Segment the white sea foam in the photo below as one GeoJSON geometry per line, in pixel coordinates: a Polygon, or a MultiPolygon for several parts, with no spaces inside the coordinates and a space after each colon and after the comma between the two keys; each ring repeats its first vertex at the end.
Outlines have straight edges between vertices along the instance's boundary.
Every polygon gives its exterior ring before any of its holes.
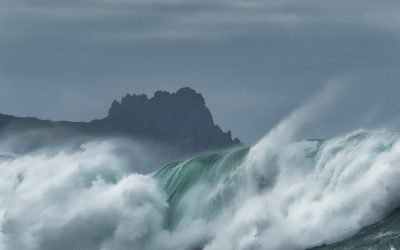
{"type": "Polygon", "coordinates": [[[142,249],[147,250],[181,250],[202,247],[206,250],[256,249],[279,250],[301,249],[341,239],[354,233],[366,226],[378,221],[400,205],[400,134],[390,132],[361,130],[325,141],[295,140],[293,136],[299,127],[304,124],[320,105],[318,100],[310,103],[282,123],[249,151],[234,169],[230,152],[217,161],[201,158],[185,162],[164,170],[163,183],[158,175],[144,175],[133,172],[141,156],[129,157],[132,167],[126,167],[126,160],[114,151],[115,141],[96,142],[85,144],[78,150],[53,150],[50,155],[44,150],[0,159],[0,249],[9,250],[85,249],[96,250],[142,249]]]}
{"type": "Polygon", "coordinates": [[[236,170],[226,174],[221,171],[220,181],[213,183],[208,180],[200,179],[178,200],[176,206],[180,213],[179,223],[172,229],[164,225],[170,208],[165,193],[151,176],[132,173],[118,166],[124,163],[115,155],[111,145],[105,142],[89,144],[74,152],[51,154],[36,153],[0,160],[0,214],[1,228],[0,241],[2,249],[116,249],[186,249],[197,246],[203,246],[207,249],[299,249],[325,242],[331,242],[347,236],[368,225],[381,219],[400,204],[400,138],[396,133],[358,131],[323,142],[315,141],[287,141],[271,151],[255,152],[266,148],[253,147],[236,170]],[[234,190],[233,198],[211,217],[202,217],[202,211],[208,211],[206,207],[211,198],[215,200],[227,188],[234,190]],[[257,160],[252,159],[253,155],[257,155],[257,160]]]}

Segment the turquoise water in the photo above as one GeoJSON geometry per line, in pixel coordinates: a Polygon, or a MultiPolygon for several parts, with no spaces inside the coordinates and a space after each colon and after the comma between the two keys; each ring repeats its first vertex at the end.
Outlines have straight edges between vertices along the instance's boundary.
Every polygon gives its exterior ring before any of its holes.
{"type": "MultiPolygon", "coordinates": [[[[199,157],[182,162],[173,163],[152,174],[166,196],[169,207],[163,225],[171,231],[189,227],[195,221],[201,220],[218,227],[203,247],[207,249],[228,249],[243,244],[242,249],[303,249],[317,245],[329,244],[357,234],[361,230],[383,219],[400,204],[400,181],[400,152],[399,135],[387,132],[370,132],[361,130],[347,135],[329,140],[317,140],[293,141],[282,144],[267,143],[267,148],[261,143],[251,148],[238,149],[223,153],[199,157]],[[252,238],[249,242],[242,243],[246,237],[252,238]],[[224,232],[220,232],[221,228],[230,228],[224,232]]],[[[382,237],[370,238],[364,243],[374,249],[396,246],[397,233],[387,234],[372,229],[369,234],[382,234],[382,237]],[[375,246],[372,241],[381,242],[375,246]]],[[[356,249],[333,245],[325,249],[356,249]]]]}
{"type": "Polygon", "coordinates": [[[399,249],[400,219],[398,209],[400,204],[400,134],[384,131],[358,131],[326,140],[296,140],[283,131],[279,133],[270,133],[254,146],[201,156],[168,165],[150,174],[133,173],[127,169],[133,169],[138,162],[125,159],[116,153],[114,141],[95,142],[84,145],[78,151],[42,151],[31,154],[0,158],[0,250],[65,250],[76,249],[99,250],[131,249],[150,250],[292,250],[317,248],[331,250],[375,249],[399,249]],[[132,168],[120,167],[132,163],[132,168]]]}

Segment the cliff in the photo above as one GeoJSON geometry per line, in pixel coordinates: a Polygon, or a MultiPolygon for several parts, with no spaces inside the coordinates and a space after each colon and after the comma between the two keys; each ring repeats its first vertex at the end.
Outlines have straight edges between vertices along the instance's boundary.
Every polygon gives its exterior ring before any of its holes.
{"type": "Polygon", "coordinates": [[[91,121],[87,123],[83,122],[56,122],[34,118],[23,118],[6,115],[0,115],[0,129],[15,129],[20,130],[62,128],[78,132],[85,135],[96,136],[116,136],[131,137],[137,139],[158,142],[185,154],[194,154],[209,151],[214,151],[236,146],[242,143],[237,139],[232,139],[231,132],[223,132],[221,128],[214,123],[212,116],[209,110],[206,106],[203,96],[192,89],[188,88],[183,88],[174,93],[162,91],[157,91],[151,99],[145,95],[127,95],[120,101],[114,101],[109,109],[108,116],[102,119],[91,121]]]}

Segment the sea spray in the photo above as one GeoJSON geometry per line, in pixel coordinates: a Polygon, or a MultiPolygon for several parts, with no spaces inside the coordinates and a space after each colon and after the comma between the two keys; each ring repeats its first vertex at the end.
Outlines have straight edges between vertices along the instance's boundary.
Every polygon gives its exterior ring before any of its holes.
{"type": "MultiPolygon", "coordinates": [[[[126,163],[115,153],[112,142],[99,142],[86,144],[79,150],[47,154],[43,151],[31,154],[0,158],[0,219],[1,223],[0,248],[10,250],[23,249],[34,250],[83,248],[91,250],[132,249],[158,250],[203,248],[207,250],[222,249],[303,249],[343,239],[384,218],[400,205],[400,135],[392,132],[359,130],[352,133],[327,140],[305,140],[283,139],[279,136],[270,137],[253,147],[198,157],[169,165],[149,175],[133,173],[119,166],[126,163]]],[[[397,244],[390,242],[382,247],[389,249],[391,243],[397,249],[397,244]]],[[[379,231],[380,235],[398,235],[379,231]]]]}
{"type": "MultiPolygon", "coordinates": [[[[205,249],[300,249],[339,240],[356,232],[360,229],[381,219],[399,205],[400,177],[400,151],[399,136],[394,133],[376,131],[372,132],[360,130],[345,136],[323,141],[318,140],[298,141],[284,144],[270,152],[257,152],[257,157],[263,156],[264,162],[259,161],[255,162],[251,157],[253,148],[241,160],[232,162],[230,171],[222,171],[217,175],[208,175],[211,165],[213,171],[218,169],[218,164],[206,162],[203,157],[166,168],[155,174],[156,180],[161,175],[166,176],[168,171],[180,171],[179,179],[169,178],[174,183],[179,183],[184,180],[191,184],[184,189],[181,199],[173,199],[169,214],[176,215],[170,218],[170,224],[178,224],[184,221],[183,225],[189,225],[191,220],[203,219],[209,222],[211,213],[212,218],[214,237],[205,245],[205,249]],[[197,172],[194,182],[191,171],[197,172]],[[223,203],[214,211],[214,204],[223,203]],[[181,168],[187,164],[188,167],[184,173],[181,168]],[[215,197],[215,193],[222,194],[215,197]]],[[[158,179],[162,188],[173,185],[162,179],[158,179]]],[[[167,193],[171,198],[176,194],[167,188],[167,193]]]]}

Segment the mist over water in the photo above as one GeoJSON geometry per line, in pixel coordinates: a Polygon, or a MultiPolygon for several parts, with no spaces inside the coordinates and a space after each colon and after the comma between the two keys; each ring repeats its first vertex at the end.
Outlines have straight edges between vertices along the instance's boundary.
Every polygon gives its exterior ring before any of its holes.
{"type": "Polygon", "coordinates": [[[112,139],[73,142],[73,146],[64,144],[53,147],[44,147],[39,150],[20,150],[21,137],[8,137],[0,142],[0,249],[15,250],[85,249],[92,250],[138,249],[149,250],[203,249],[208,250],[254,250],[258,249],[277,250],[303,249],[343,239],[384,218],[400,205],[400,134],[392,132],[359,130],[327,140],[297,140],[296,135],[326,103],[328,91],[308,103],[281,123],[254,146],[195,158],[173,163],[151,173],[145,171],[155,154],[150,154],[137,142],[112,139]]]}
{"type": "Polygon", "coordinates": [[[115,152],[115,141],[100,141],[84,144],[78,150],[58,151],[51,154],[41,151],[19,155],[7,154],[0,158],[0,191],[1,249],[194,249],[198,247],[209,249],[301,249],[342,239],[383,218],[400,205],[400,169],[398,165],[400,158],[400,135],[392,132],[359,130],[349,134],[328,140],[286,140],[274,142],[278,137],[269,135],[253,147],[201,157],[172,164],[148,175],[135,173],[134,166],[141,161],[129,159],[131,167],[126,169],[126,159],[115,152]]]}

